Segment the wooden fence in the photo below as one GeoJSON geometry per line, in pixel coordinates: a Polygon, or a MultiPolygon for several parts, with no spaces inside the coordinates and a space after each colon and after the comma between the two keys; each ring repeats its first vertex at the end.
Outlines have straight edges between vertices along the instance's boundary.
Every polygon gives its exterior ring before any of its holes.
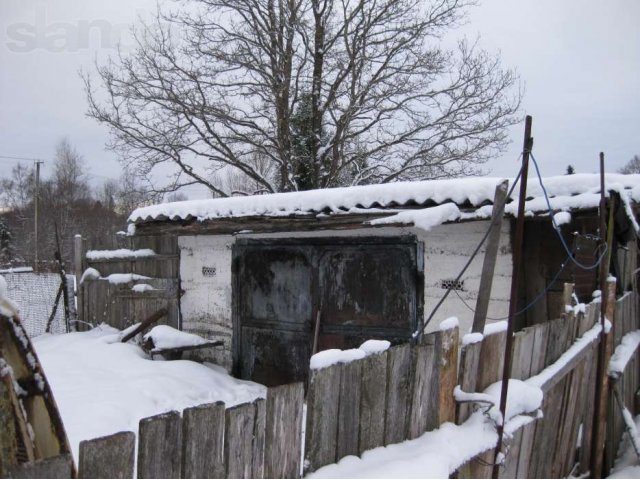
{"type": "MultiPolygon", "coordinates": [[[[307,391],[306,434],[302,439],[302,420],[305,400],[302,383],[268,388],[266,400],[227,408],[220,404],[205,405],[141,420],[138,436],[137,462],[134,462],[135,435],[125,431],[109,437],[82,442],[78,470],[81,477],[131,478],[135,463],[139,477],[180,477],[295,478],[301,475],[303,457],[306,473],[350,455],[359,455],[366,450],[419,437],[446,422],[464,423],[473,408],[466,404],[456,405],[452,392],[457,384],[466,392],[480,392],[501,379],[506,331],[485,335],[481,342],[465,344],[460,351],[457,327],[425,336],[419,345],[400,345],[355,361],[311,371],[307,391]]],[[[607,380],[596,376],[600,304],[593,303],[580,313],[568,312],[562,318],[530,327],[515,334],[512,378],[525,380],[537,375],[544,393],[543,416],[523,426],[506,439],[505,461],[500,471],[500,478],[562,477],[588,474],[597,459],[603,459],[604,474],[610,467],[624,432],[619,411],[610,399],[599,416],[594,411],[596,384],[607,380]],[[594,442],[592,435],[594,417],[602,422],[603,437],[594,442]]],[[[606,338],[610,354],[625,333],[638,329],[638,295],[630,292],[615,302],[613,284],[609,284],[607,318],[613,319],[613,328],[606,338]]],[[[619,384],[627,406],[633,410],[640,380],[640,361],[635,355],[619,384]]],[[[488,450],[459,468],[458,477],[490,478],[494,450],[488,450]]],[[[571,289],[565,289],[565,299],[570,299],[571,289]]],[[[605,400],[611,394],[605,384],[605,400]]]]}

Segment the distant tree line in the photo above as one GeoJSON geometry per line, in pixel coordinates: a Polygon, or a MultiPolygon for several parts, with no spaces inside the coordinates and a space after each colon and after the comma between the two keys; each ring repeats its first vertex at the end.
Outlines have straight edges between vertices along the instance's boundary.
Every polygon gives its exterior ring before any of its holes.
{"type": "MultiPolygon", "coordinates": [[[[68,140],[64,139],[56,147],[53,170],[49,177],[40,179],[39,185],[38,220],[38,246],[39,268],[51,269],[56,247],[56,224],[59,233],[62,258],[69,266],[73,256],[73,238],[76,233],[87,238],[90,248],[116,248],[116,232],[126,229],[126,219],[130,212],[137,207],[157,202],[161,199],[143,190],[133,177],[125,171],[119,179],[109,179],[97,187],[92,187],[87,165],[82,157],[68,140]]],[[[0,268],[33,265],[35,253],[35,207],[36,183],[34,167],[17,164],[8,175],[0,180],[0,268]]]]}

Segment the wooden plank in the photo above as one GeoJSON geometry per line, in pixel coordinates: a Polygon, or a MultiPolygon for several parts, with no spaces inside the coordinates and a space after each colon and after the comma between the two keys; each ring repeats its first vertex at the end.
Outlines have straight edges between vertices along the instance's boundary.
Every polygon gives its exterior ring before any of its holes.
{"type": "Polygon", "coordinates": [[[480,359],[479,363],[480,367],[476,384],[476,391],[481,392],[485,390],[488,386],[502,379],[504,360],[504,355],[506,344],[506,331],[502,331],[494,334],[485,336],[481,346],[480,359]]]}
{"type": "Polygon", "coordinates": [[[246,403],[226,409],[225,417],[224,455],[226,468],[226,478],[252,478],[252,470],[253,466],[252,461],[254,424],[256,411],[254,404],[250,403],[246,403]]]}
{"type": "Polygon", "coordinates": [[[533,327],[534,333],[534,341],[532,349],[531,370],[530,375],[536,375],[542,371],[546,367],[545,360],[547,345],[549,334],[549,323],[543,323],[533,327]]]}
{"type": "Polygon", "coordinates": [[[519,332],[514,335],[514,346],[511,378],[522,380],[529,378],[531,369],[532,352],[535,338],[535,331],[530,328],[519,332]]]}
{"type": "Polygon", "coordinates": [[[544,399],[542,409],[544,413],[544,418],[539,421],[536,430],[533,445],[533,454],[531,460],[532,464],[529,473],[534,478],[549,478],[551,475],[551,470],[553,466],[551,460],[555,451],[557,428],[562,407],[562,400],[564,388],[564,383],[560,383],[547,394],[544,399]]]}
{"type": "Polygon", "coordinates": [[[487,240],[476,304],[472,326],[472,332],[482,333],[484,329],[494,277],[494,273],[497,255],[500,241],[503,218],[503,213],[508,187],[508,181],[506,180],[496,186],[492,211],[492,216],[489,235],[487,240]]]}
{"type": "Polygon", "coordinates": [[[448,422],[455,422],[456,404],[453,394],[454,389],[457,384],[458,368],[458,358],[459,338],[458,327],[439,332],[441,337],[439,379],[439,399],[438,403],[439,407],[439,425],[448,422]]]}
{"type": "Polygon", "coordinates": [[[73,460],[71,454],[65,454],[29,462],[23,463],[14,468],[7,474],[6,478],[26,479],[49,478],[74,478],[73,469],[73,460]]]}
{"type": "Polygon", "coordinates": [[[300,478],[301,472],[301,454],[302,444],[301,440],[304,401],[304,387],[302,383],[295,383],[269,388],[267,392],[266,410],[265,463],[264,478],[300,478]]]}
{"type": "Polygon", "coordinates": [[[387,382],[385,420],[385,445],[401,442],[406,439],[407,427],[407,422],[409,410],[409,387],[411,379],[411,350],[410,345],[406,344],[390,348],[388,351],[387,376],[387,382]]]}
{"type": "Polygon", "coordinates": [[[183,411],[183,419],[182,468],[182,478],[225,478],[224,453],[225,402],[217,402],[188,408],[183,411]]]}
{"type": "Polygon", "coordinates": [[[518,461],[520,454],[520,449],[521,447],[524,428],[521,428],[514,433],[512,437],[506,438],[505,443],[507,452],[504,464],[500,471],[499,478],[517,478],[518,461]]]}
{"type": "Polygon", "coordinates": [[[178,478],[181,473],[182,431],[181,418],[178,412],[174,411],[143,419],[139,423],[137,474],[137,478],[178,478]]]}
{"type": "MultiPolygon", "coordinates": [[[[481,350],[482,346],[482,342],[477,342],[462,346],[460,361],[460,366],[458,378],[458,383],[464,392],[472,393],[477,391],[476,387],[481,350]]],[[[456,418],[456,423],[460,424],[467,420],[473,409],[472,405],[467,403],[457,405],[456,418]]]]}
{"type": "Polygon", "coordinates": [[[521,429],[521,437],[519,453],[517,461],[517,472],[513,478],[532,478],[531,467],[531,459],[533,452],[533,445],[536,429],[540,421],[535,421],[525,426],[521,429]]]}
{"type": "Polygon", "coordinates": [[[338,391],[336,387],[340,380],[340,372],[338,364],[319,370],[310,370],[307,400],[307,416],[305,437],[305,465],[306,471],[311,472],[327,464],[336,463],[336,451],[338,407],[338,391]]]}
{"type": "Polygon", "coordinates": [[[348,455],[357,455],[359,452],[359,427],[361,396],[361,377],[362,365],[361,361],[353,361],[341,366],[339,390],[338,427],[337,437],[336,456],[338,460],[348,455]]]}
{"type": "Polygon", "coordinates": [[[359,429],[359,453],[384,445],[384,435],[387,382],[387,351],[380,354],[371,355],[362,360],[361,399],[359,429]]]}
{"type": "Polygon", "coordinates": [[[409,428],[408,433],[408,439],[415,439],[425,432],[438,428],[439,424],[439,400],[440,396],[439,371],[439,348],[435,345],[418,345],[413,348],[414,374],[411,395],[409,428]]]}
{"type": "Polygon", "coordinates": [[[253,402],[255,410],[255,415],[253,427],[252,455],[251,462],[251,477],[257,479],[264,478],[265,439],[266,419],[266,399],[258,399],[253,402]]]}
{"type": "Polygon", "coordinates": [[[120,432],[112,435],[80,442],[79,453],[78,478],[113,478],[120,479],[133,478],[135,458],[135,434],[131,432],[120,432]]]}

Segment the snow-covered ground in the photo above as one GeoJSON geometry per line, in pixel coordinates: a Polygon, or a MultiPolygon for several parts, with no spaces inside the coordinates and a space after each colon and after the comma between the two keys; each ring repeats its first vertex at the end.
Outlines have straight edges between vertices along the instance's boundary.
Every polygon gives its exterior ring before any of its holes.
{"type": "Polygon", "coordinates": [[[229,406],[251,401],[256,398],[265,396],[265,387],[256,383],[237,380],[230,376],[220,367],[183,360],[173,361],[151,360],[137,345],[120,343],[120,330],[103,325],[88,332],[38,336],[32,341],[51,387],[62,417],[74,456],[77,462],[79,441],[100,437],[125,430],[137,432],[139,419],[173,410],[181,411],[188,407],[216,401],[223,401],[229,406]]]}
{"type": "MultiPolygon", "coordinates": [[[[607,478],[618,478],[635,479],[640,478],[640,462],[633,448],[633,446],[627,433],[625,433],[620,448],[619,455],[609,477],[607,478]]],[[[635,419],[636,428],[640,431],[640,414],[635,419]]]]}

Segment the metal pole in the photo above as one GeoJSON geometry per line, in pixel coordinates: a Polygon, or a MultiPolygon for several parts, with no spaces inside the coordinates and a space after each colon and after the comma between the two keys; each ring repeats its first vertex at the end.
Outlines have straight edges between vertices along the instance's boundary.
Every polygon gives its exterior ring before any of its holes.
{"type": "Polygon", "coordinates": [[[517,304],[519,283],[520,269],[524,239],[524,223],[529,157],[534,142],[531,136],[532,122],[532,116],[526,116],[523,149],[522,169],[521,173],[518,212],[515,237],[513,248],[513,264],[507,332],[500,402],[500,409],[503,421],[497,425],[498,440],[495,451],[492,474],[492,478],[497,479],[499,475],[499,456],[502,448],[508,388],[508,382],[511,376],[515,315],[518,310],[517,304]]]}
{"type": "Polygon", "coordinates": [[[44,162],[40,161],[35,161],[36,166],[35,181],[35,191],[34,208],[35,210],[34,217],[34,270],[36,273],[39,269],[38,268],[38,222],[39,200],[40,171],[40,165],[44,162]]]}
{"type": "MultiPolygon", "coordinates": [[[[603,396],[602,392],[605,383],[604,372],[606,357],[606,343],[605,324],[606,302],[606,282],[608,274],[608,265],[606,261],[608,255],[605,255],[600,266],[601,309],[600,316],[601,329],[600,336],[600,342],[598,346],[598,354],[594,406],[594,414],[592,434],[591,469],[591,476],[594,478],[600,478],[602,471],[602,461],[600,449],[602,445],[601,439],[602,435],[601,415],[603,396]]],[[[606,210],[604,160],[604,153],[600,151],[600,187],[601,191],[600,200],[600,231],[599,236],[601,245],[606,245],[606,210]]]]}

